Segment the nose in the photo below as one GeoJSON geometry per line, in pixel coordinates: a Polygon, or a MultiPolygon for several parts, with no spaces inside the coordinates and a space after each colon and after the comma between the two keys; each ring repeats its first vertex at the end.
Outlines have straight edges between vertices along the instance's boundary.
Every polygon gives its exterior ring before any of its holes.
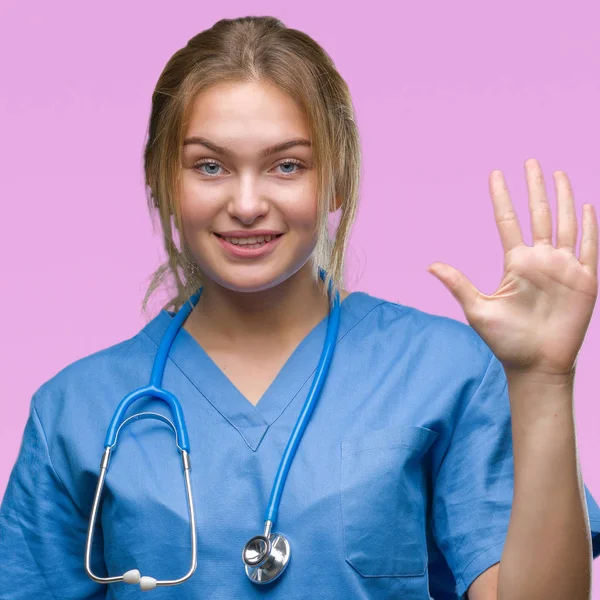
{"type": "Polygon", "coordinates": [[[269,202],[260,192],[259,187],[256,183],[249,179],[241,182],[239,188],[229,200],[227,208],[229,216],[236,219],[245,224],[249,225],[253,223],[258,219],[265,216],[269,210],[269,202]]]}

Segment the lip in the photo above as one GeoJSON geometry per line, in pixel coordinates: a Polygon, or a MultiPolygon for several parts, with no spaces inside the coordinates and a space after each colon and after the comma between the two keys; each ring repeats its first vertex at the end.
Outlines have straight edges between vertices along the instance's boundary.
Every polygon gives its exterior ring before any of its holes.
{"type": "Polygon", "coordinates": [[[263,235],[280,235],[284,232],[279,231],[263,229],[264,230],[235,230],[220,232],[213,232],[218,235],[228,237],[257,237],[263,235]]]}
{"type": "MultiPolygon", "coordinates": [[[[223,234],[215,234],[215,237],[227,253],[233,256],[243,258],[253,258],[262,257],[271,254],[275,249],[283,236],[283,234],[265,243],[259,248],[247,248],[241,245],[236,245],[231,243],[219,236],[223,234]]],[[[239,235],[238,236],[232,235],[230,237],[250,237],[246,231],[243,236],[239,235]]],[[[257,233],[253,235],[278,235],[275,231],[274,233],[259,234],[257,233]]]]}

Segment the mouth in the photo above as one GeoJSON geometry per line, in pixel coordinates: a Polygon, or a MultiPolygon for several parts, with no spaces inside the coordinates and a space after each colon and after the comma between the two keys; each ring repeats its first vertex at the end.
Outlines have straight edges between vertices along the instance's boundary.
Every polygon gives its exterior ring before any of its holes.
{"type": "Polygon", "coordinates": [[[213,232],[217,237],[241,249],[258,249],[280,238],[284,234],[264,235],[249,237],[229,237],[221,235],[215,232],[213,232]]]}

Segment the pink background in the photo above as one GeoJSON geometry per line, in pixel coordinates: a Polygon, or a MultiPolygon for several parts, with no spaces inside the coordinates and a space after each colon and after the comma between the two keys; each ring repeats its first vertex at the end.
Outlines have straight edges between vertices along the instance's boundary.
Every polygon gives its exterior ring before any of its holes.
{"type": "MultiPolygon", "coordinates": [[[[141,312],[141,301],[150,276],[163,254],[146,209],[142,172],[142,152],[153,87],[168,58],[190,38],[223,17],[276,15],[288,26],[305,31],[325,47],[351,88],[364,152],[361,204],[348,255],[348,287],[465,321],[460,305],[426,267],[437,260],[457,266],[485,293],[494,293],[502,272],[502,251],[493,216],[487,180],[493,168],[504,171],[527,243],[531,240],[523,162],[533,156],[541,161],[555,218],[554,170],[565,170],[573,183],[579,223],[583,202],[593,202],[599,215],[598,172],[600,161],[599,5],[594,2],[415,2],[371,2],[350,8],[346,2],[233,1],[225,3],[165,2],[22,2],[3,0],[0,9],[0,157],[2,215],[0,312],[2,319],[0,419],[0,497],[17,454],[32,393],[69,362],[134,335],[148,320],[141,312]]],[[[600,501],[597,436],[600,411],[597,382],[600,348],[600,317],[596,309],[579,359],[576,382],[576,417],[581,466],[586,484],[600,501]]],[[[595,599],[600,599],[600,561],[595,561],[595,599]]],[[[151,307],[156,312],[163,297],[156,297],[151,307]]]]}

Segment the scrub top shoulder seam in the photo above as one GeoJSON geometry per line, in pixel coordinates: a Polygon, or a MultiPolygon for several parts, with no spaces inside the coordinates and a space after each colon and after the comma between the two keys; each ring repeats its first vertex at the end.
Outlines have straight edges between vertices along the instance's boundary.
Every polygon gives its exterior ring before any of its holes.
{"type": "Polygon", "coordinates": [[[76,506],[79,512],[81,513],[80,507],[71,494],[65,482],[58,472],[52,459],[48,438],[43,423],[35,405],[39,392],[39,391],[34,394],[32,399],[31,406],[32,415],[39,425],[40,430],[42,435],[41,436],[46,454],[48,457],[48,463],[54,474],[64,489],[65,492],[70,499],[74,506],[76,506]]]}
{"type": "Polygon", "coordinates": [[[463,417],[480,388],[491,366],[494,356],[490,350],[490,356],[487,365],[477,386],[458,417],[455,421],[454,426],[444,453],[439,462],[438,467],[435,473],[432,473],[432,477],[433,481],[436,481],[440,470],[443,464],[448,451],[451,447],[454,436],[459,425],[463,417]]]}
{"type": "Polygon", "coordinates": [[[336,342],[336,346],[354,329],[367,317],[375,310],[383,304],[388,302],[384,300],[382,300],[371,308],[357,321],[346,331],[343,334],[336,342]]]}

